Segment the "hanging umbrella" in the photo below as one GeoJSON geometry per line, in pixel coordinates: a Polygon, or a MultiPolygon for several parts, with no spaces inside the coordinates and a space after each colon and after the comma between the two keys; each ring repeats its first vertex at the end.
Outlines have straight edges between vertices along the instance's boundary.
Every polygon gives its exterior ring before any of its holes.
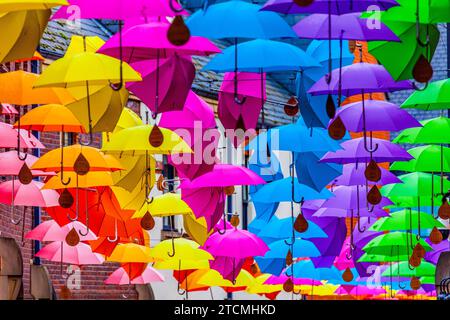
{"type": "Polygon", "coordinates": [[[130,283],[130,278],[128,274],[124,268],[121,267],[112,272],[104,282],[105,284],[112,285],[129,285],[130,283]]]}
{"type": "MultiPolygon", "coordinates": [[[[334,185],[343,186],[351,186],[362,185],[366,184],[367,180],[365,174],[366,166],[358,164],[347,164],[343,166],[343,170],[342,175],[336,178],[333,182],[334,185]]],[[[381,173],[381,177],[377,184],[380,185],[384,185],[396,183],[401,183],[401,180],[388,170],[380,167],[381,173]]]]}
{"type": "Polygon", "coordinates": [[[99,187],[112,186],[114,183],[110,172],[94,171],[90,172],[83,176],[77,175],[77,172],[66,172],[65,177],[70,181],[68,184],[62,183],[61,172],[52,177],[47,180],[43,188],[44,189],[48,189],[59,190],[71,188],[92,188],[99,187]]]}
{"type": "Polygon", "coordinates": [[[0,114],[7,116],[9,116],[18,114],[17,110],[11,105],[9,104],[4,103],[0,103],[0,114]]]}
{"type": "Polygon", "coordinates": [[[264,259],[285,259],[289,252],[293,258],[310,257],[318,257],[321,255],[319,251],[312,242],[298,238],[297,238],[293,246],[283,240],[276,241],[268,245],[269,251],[265,254],[264,259]]]}
{"type": "MultiPolygon", "coordinates": [[[[275,240],[281,239],[285,239],[289,238],[292,231],[292,221],[288,218],[282,218],[272,217],[270,221],[266,224],[263,227],[257,235],[261,238],[268,244],[268,240],[271,242],[275,240]]],[[[327,234],[314,222],[310,222],[308,229],[304,232],[295,232],[296,238],[308,239],[321,238],[328,238],[327,234]]]]}
{"type": "Polygon", "coordinates": [[[448,144],[450,140],[447,135],[450,134],[450,119],[445,117],[439,117],[437,118],[429,119],[420,122],[423,127],[417,128],[413,128],[407,129],[402,132],[395,138],[393,142],[396,143],[421,144],[425,143],[440,144],[448,144]]]}
{"type": "MultiPolygon", "coordinates": [[[[78,233],[79,230],[85,230],[87,226],[77,221],[73,222],[61,227],[56,221],[52,220],[48,220],[41,223],[36,227],[24,235],[26,239],[41,241],[46,242],[65,241],[70,232],[73,230],[78,233]]],[[[85,236],[79,236],[79,241],[91,241],[96,240],[99,238],[91,231],[85,236]]]]}
{"type": "Polygon", "coordinates": [[[26,184],[31,183],[32,177],[39,176],[51,176],[55,174],[51,172],[46,172],[38,170],[29,170],[32,166],[38,159],[36,156],[29,155],[26,160],[21,160],[17,158],[17,151],[9,151],[7,152],[0,153],[0,175],[5,176],[17,176],[22,184],[26,184]]]}
{"type": "Polygon", "coordinates": [[[161,274],[156,270],[150,266],[148,265],[142,273],[137,277],[132,279],[131,283],[134,284],[147,284],[155,282],[164,282],[165,280],[164,276],[161,274]]]}
{"type": "Polygon", "coordinates": [[[391,266],[382,273],[382,276],[389,276],[391,271],[393,275],[398,273],[402,276],[410,277],[435,276],[436,266],[428,262],[422,262],[422,264],[416,268],[412,270],[407,266],[408,262],[401,262],[391,266]]]}
{"type": "Polygon", "coordinates": [[[71,246],[65,242],[61,242],[53,242],[47,245],[40,250],[35,256],[42,259],[51,261],[77,265],[98,265],[104,263],[104,258],[99,254],[93,253],[89,245],[81,242],[75,246],[71,246]]]}
{"type": "Polygon", "coordinates": [[[448,89],[447,89],[450,85],[450,80],[448,79],[438,81],[429,83],[427,89],[420,91],[414,91],[406,100],[401,106],[403,108],[409,108],[427,110],[443,110],[447,109],[450,101],[450,97],[448,94],[448,89]]]}
{"type": "MultiPolygon", "coordinates": [[[[30,132],[26,130],[20,129],[14,129],[12,125],[0,122],[0,146],[3,148],[17,148],[17,140],[19,140],[21,148],[28,149],[45,149],[44,145],[34,136],[30,132]]],[[[18,159],[21,160],[26,160],[26,156],[18,159]]],[[[18,155],[21,152],[17,151],[18,155]]]]}
{"type": "Polygon", "coordinates": [[[133,243],[126,243],[124,244],[118,244],[114,250],[111,254],[107,259],[107,261],[111,261],[125,263],[133,262],[140,263],[144,263],[155,262],[156,258],[152,255],[152,251],[149,247],[133,243]]]}
{"type": "Polygon", "coordinates": [[[380,255],[386,255],[409,254],[418,243],[423,247],[425,251],[430,251],[433,249],[422,239],[417,239],[416,237],[412,237],[410,233],[402,232],[391,232],[389,233],[380,235],[370,241],[362,248],[365,252],[369,254],[380,255]]]}
{"type": "Polygon", "coordinates": [[[227,293],[242,291],[244,290],[254,281],[254,277],[246,270],[242,269],[237,276],[234,283],[226,279],[218,272],[215,270],[212,269],[205,271],[203,275],[199,278],[198,283],[207,286],[218,286],[223,288],[227,293]]]}
{"type": "Polygon", "coordinates": [[[370,227],[370,230],[377,231],[391,231],[393,230],[402,231],[426,229],[432,229],[435,227],[440,228],[444,227],[442,223],[437,220],[431,215],[427,213],[410,210],[400,210],[402,211],[397,211],[391,214],[390,217],[385,217],[378,220],[370,227]]]}
{"type": "Polygon", "coordinates": [[[33,180],[33,182],[27,185],[23,185],[17,180],[10,180],[0,184],[0,202],[4,204],[11,205],[12,207],[16,206],[45,207],[45,208],[58,206],[58,194],[53,190],[42,190],[44,184],[33,180]]]}
{"type": "Polygon", "coordinates": [[[152,198],[150,203],[146,205],[138,211],[133,214],[132,218],[142,218],[148,211],[152,215],[156,217],[164,217],[168,216],[177,215],[191,214],[192,212],[191,208],[181,199],[181,195],[169,192],[163,195],[154,197],[152,198]]]}
{"type": "Polygon", "coordinates": [[[380,9],[385,10],[398,5],[397,0],[316,0],[312,3],[306,6],[299,6],[294,2],[287,0],[270,0],[263,6],[263,10],[279,12],[285,14],[319,13],[329,13],[331,9],[331,14],[343,14],[351,12],[362,12],[367,10],[371,6],[378,6],[380,9]]]}

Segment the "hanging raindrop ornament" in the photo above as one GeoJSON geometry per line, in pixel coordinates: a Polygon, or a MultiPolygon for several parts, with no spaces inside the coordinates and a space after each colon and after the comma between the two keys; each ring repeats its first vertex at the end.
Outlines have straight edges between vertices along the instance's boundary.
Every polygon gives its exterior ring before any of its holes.
{"type": "Polygon", "coordinates": [[[332,119],[335,117],[336,113],[336,108],[335,103],[331,95],[328,95],[326,103],[326,111],[329,118],[332,119]]]}
{"type": "Polygon", "coordinates": [[[309,226],[308,222],[305,218],[301,212],[297,217],[294,223],[294,228],[297,232],[302,233],[303,233],[307,231],[309,226]]]}
{"type": "Polygon", "coordinates": [[[413,255],[415,255],[420,258],[424,258],[426,253],[426,252],[423,246],[419,243],[417,243],[413,250],[413,255]]]}
{"type": "Polygon", "coordinates": [[[24,161],[23,165],[20,170],[18,176],[18,178],[21,184],[26,185],[30,184],[32,182],[33,178],[32,172],[31,171],[25,162],[24,161]]]}
{"type": "Polygon", "coordinates": [[[284,107],[284,111],[286,115],[293,117],[297,115],[299,111],[299,102],[295,96],[292,96],[287,102],[285,106],[284,107]]]}
{"type": "Polygon", "coordinates": [[[415,65],[412,72],[413,77],[417,82],[422,83],[427,83],[432,79],[433,75],[433,69],[431,64],[428,60],[424,55],[421,55],[415,65]]]}
{"type": "Polygon", "coordinates": [[[164,141],[164,137],[162,132],[158,126],[156,124],[152,129],[149,136],[149,142],[151,146],[156,148],[160,147],[163,143],[164,141]]]}
{"type": "Polygon", "coordinates": [[[153,229],[155,225],[155,222],[153,216],[147,211],[145,215],[142,218],[140,222],[142,228],[145,230],[149,231],[153,229]]]}
{"type": "Polygon", "coordinates": [[[369,163],[366,169],[365,168],[365,173],[364,173],[367,180],[373,182],[377,182],[381,180],[381,170],[376,162],[372,159],[369,163]]]}
{"type": "Polygon", "coordinates": [[[80,242],[80,238],[77,231],[76,232],[75,228],[72,228],[68,234],[66,236],[65,240],[68,245],[72,247],[77,246],[80,242]]]}
{"type": "Polygon", "coordinates": [[[293,291],[294,287],[294,285],[292,279],[289,277],[285,282],[283,285],[283,290],[288,293],[293,291]]]}
{"type": "Polygon", "coordinates": [[[167,33],[167,37],[170,43],[176,46],[182,46],[186,44],[189,40],[191,35],[189,29],[185,23],[183,17],[179,15],[177,15],[173,20],[169,28],[167,33]]]}
{"type": "Polygon", "coordinates": [[[417,277],[412,277],[411,282],[410,280],[410,285],[413,290],[417,290],[420,289],[421,285],[420,279],[417,277]]]}
{"type": "Polygon", "coordinates": [[[442,242],[443,238],[443,236],[441,232],[435,227],[434,227],[431,232],[429,238],[432,243],[436,245],[442,242]]]}
{"type": "Polygon", "coordinates": [[[164,176],[162,175],[160,175],[158,179],[156,184],[157,186],[158,191],[162,191],[161,192],[165,191],[164,182],[164,176]]]}
{"type": "Polygon", "coordinates": [[[377,205],[381,202],[382,198],[382,196],[377,186],[376,185],[371,188],[367,195],[367,201],[372,205],[377,205]]]}
{"type": "Polygon", "coordinates": [[[61,299],[69,300],[72,296],[71,290],[66,286],[68,285],[63,285],[60,290],[60,294],[59,295],[61,299]]]}
{"type": "Polygon", "coordinates": [[[421,262],[421,258],[419,257],[415,254],[413,254],[409,259],[409,263],[411,266],[415,268],[420,266],[421,262]]]}
{"type": "Polygon", "coordinates": [[[286,266],[289,266],[293,264],[293,256],[291,250],[289,250],[286,256],[285,263],[286,261],[286,266]]]}
{"type": "Polygon", "coordinates": [[[237,228],[239,226],[240,220],[238,215],[237,213],[233,215],[230,220],[230,224],[234,227],[237,228]]]}
{"type": "Polygon", "coordinates": [[[227,196],[231,196],[233,195],[235,191],[235,187],[233,186],[228,186],[224,188],[224,192],[227,196]]]}
{"type": "Polygon", "coordinates": [[[347,268],[342,275],[342,279],[346,282],[351,282],[354,278],[354,276],[350,268],[347,268]]]}
{"type": "Polygon", "coordinates": [[[82,153],[80,153],[77,158],[74,164],[74,167],[73,167],[76,174],[82,176],[87,175],[90,170],[90,165],[88,161],[82,153]]]}
{"type": "Polygon", "coordinates": [[[450,218],[450,206],[446,198],[445,197],[443,203],[440,207],[438,211],[438,215],[440,219],[446,220],[450,218]]]}
{"type": "Polygon", "coordinates": [[[328,132],[330,137],[335,140],[339,140],[343,139],[346,133],[346,129],[344,124],[340,117],[338,117],[332,121],[328,128],[328,132]]]}
{"type": "Polygon", "coordinates": [[[67,209],[71,208],[74,203],[74,199],[72,195],[68,190],[69,189],[64,189],[59,198],[58,201],[59,204],[62,208],[67,209]]]}
{"type": "Polygon", "coordinates": [[[309,6],[313,3],[314,3],[315,0],[294,0],[294,3],[301,7],[305,7],[309,6]]]}

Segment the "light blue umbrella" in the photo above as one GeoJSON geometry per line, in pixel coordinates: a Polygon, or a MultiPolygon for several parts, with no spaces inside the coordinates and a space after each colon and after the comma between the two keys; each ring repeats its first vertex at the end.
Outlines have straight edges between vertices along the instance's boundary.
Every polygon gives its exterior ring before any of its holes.
{"type": "Polygon", "coordinates": [[[265,203],[293,202],[300,203],[306,200],[325,199],[330,199],[333,195],[328,189],[324,189],[319,192],[305,185],[301,184],[295,179],[289,178],[275,181],[265,185],[257,192],[252,195],[252,201],[256,202],[265,203]]]}
{"type": "MultiPolygon", "coordinates": [[[[266,223],[257,235],[264,240],[267,239],[275,240],[286,239],[291,238],[293,223],[290,217],[281,219],[275,216],[267,223],[266,223]]],[[[316,224],[314,222],[308,221],[308,228],[304,233],[295,232],[295,237],[298,238],[308,239],[317,238],[328,238],[327,234],[316,224]]]]}
{"type": "Polygon", "coordinates": [[[279,205],[279,203],[278,202],[270,203],[264,203],[252,201],[253,203],[256,215],[256,218],[265,222],[266,223],[271,219],[277,210],[279,205]]]}
{"type": "Polygon", "coordinates": [[[240,38],[251,39],[296,38],[297,36],[284,19],[276,13],[272,12],[260,11],[261,6],[243,1],[236,1],[235,0],[211,5],[206,10],[202,9],[195,12],[186,22],[192,35],[205,37],[212,39],[221,39],[240,38]]]}
{"type": "Polygon", "coordinates": [[[286,261],[285,257],[283,258],[271,259],[273,258],[254,257],[256,258],[254,258],[258,265],[262,273],[269,273],[273,275],[277,276],[281,275],[286,265],[286,261]]]}
{"type": "MultiPolygon", "coordinates": [[[[278,159],[275,154],[271,153],[269,158],[267,154],[267,144],[263,144],[259,149],[258,152],[253,153],[248,162],[248,168],[257,174],[261,177],[267,182],[271,182],[277,180],[282,179],[283,177],[281,165],[278,159]]],[[[249,193],[252,194],[258,190],[259,190],[261,186],[257,185],[255,186],[250,186],[249,193]]]]}
{"type": "Polygon", "coordinates": [[[256,234],[257,234],[267,225],[267,221],[266,221],[262,219],[258,219],[258,216],[257,218],[253,219],[251,223],[248,225],[248,229],[251,233],[256,234]]]}
{"type": "Polygon", "coordinates": [[[295,278],[304,279],[319,280],[317,281],[327,280],[327,281],[341,278],[341,273],[336,267],[326,268],[315,268],[313,264],[310,260],[301,260],[291,265],[285,272],[288,277],[292,276],[295,278]]]}
{"type": "Polygon", "coordinates": [[[281,240],[273,242],[274,243],[269,244],[269,250],[263,258],[276,259],[286,258],[289,251],[291,251],[293,258],[308,257],[316,257],[320,256],[320,252],[312,242],[298,238],[297,238],[295,242],[291,245],[292,244],[287,244],[285,240],[281,240]]]}
{"type": "Polygon", "coordinates": [[[217,55],[202,69],[211,71],[220,72],[238,71],[260,73],[266,72],[289,71],[298,71],[313,67],[320,67],[319,63],[300,48],[290,44],[282,42],[262,39],[257,39],[229,47],[220,54],[217,55]],[[236,60],[239,63],[236,65],[236,60]]]}

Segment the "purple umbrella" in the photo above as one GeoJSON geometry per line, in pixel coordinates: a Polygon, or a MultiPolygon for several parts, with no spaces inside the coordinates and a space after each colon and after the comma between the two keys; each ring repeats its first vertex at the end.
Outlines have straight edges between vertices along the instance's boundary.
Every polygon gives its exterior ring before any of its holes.
{"type": "Polygon", "coordinates": [[[437,264],[441,253],[445,252],[450,251],[450,243],[448,240],[442,241],[438,244],[437,245],[432,243],[430,239],[429,238],[425,240],[430,246],[431,246],[433,250],[426,253],[425,256],[425,260],[434,264],[437,264]]]}
{"type": "Polygon", "coordinates": [[[346,129],[352,132],[375,131],[401,131],[408,128],[422,126],[418,121],[405,110],[394,104],[386,101],[378,100],[364,100],[348,104],[338,109],[335,117],[330,124],[334,122],[338,117],[342,121],[346,129]]]}
{"type": "Polygon", "coordinates": [[[126,87],[148,106],[153,112],[165,112],[183,109],[191,87],[195,77],[195,67],[192,62],[191,58],[177,55],[166,59],[161,59],[159,63],[155,60],[147,60],[133,63],[132,67],[143,75],[143,82],[130,83],[126,87]],[[155,96],[158,91],[158,97],[155,96]]]}
{"type": "Polygon", "coordinates": [[[371,275],[368,271],[368,267],[374,264],[373,262],[369,263],[364,263],[356,262],[365,252],[361,249],[373,239],[378,236],[382,234],[382,232],[369,231],[369,229],[376,220],[369,217],[367,218],[361,218],[361,225],[367,232],[362,233],[355,229],[352,233],[354,246],[352,254],[352,257],[355,262],[356,269],[361,277],[368,277],[371,275]]]}
{"type": "MultiPolygon", "coordinates": [[[[342,175],[336,178],[333,182],[334,185],[349,186],[362,185],[366,185],[367,179],[365,176],[365,171],[367,166],[363,165],[355,164],[347,164],[343,166],[343,171],[342,175]]],[[[403,183],[400,179],[388,170],[381,168],[381,179],[377,183],[377,185],[384,185],[398,183],[403,183]]]]}
{"type": "Polygon", "coordinates": [[[326,200],[312,200],[310,201],[305,201],[302,207],[302,212],[307,220],[317,224],[327,235],[327,238],[313,239],[309,240],[316,246],[321,253],[321,257],[311,258],[311,260],[315,267],[321,267],[326,268],[331,267],[336,256],[338,255],[345,240],[347,229],[345,219],[341,218],[333,217],[320,218],[313,216],[317,209],[319,209],[326,200]]]}
{"type": "Polygon", "coordinates": [[[292,0],[270,0],[263,6],[262,10],[269,11],[273,11],[285,14],[293,14],[316,13],[344,14],[354,12],[363,12],[368,10],[370,6],[376,6],[382,10],[386,10],[399,4],[394,0],[316,0],[307,6],[299,6],[292,0]]]}
{"type": "Polygon", "coordinates": [[[346,141],[340,145],[343,149],[333,152],[328,152],[320,161],[322,162],[344,164],[353,163],[367,163],[373,160],[377,163],[399,161],[408,161],[414,158],[409,153],[397,145],[389,141],[380,139],[373,138],[373,142],[377,144],[378,148],[372,153],[366,150],[364,138],[359,138],[346,141]]]}
{"type": "MultiPolygon", "coordinates": [[[[314,217],[318,218],[335,217],[342,218],[346,218],[350,217],[355,214],[355,209],[329,208],[324,207],[319,209],[315,212],[314,217]]],[[[385,210],[383,210],[381,206],[375,206],[369,209],[367,208],[359,208],[359,217],[370,217],[377,218],[390,216],[385,210]]]]}
{"type": "Polygon", "coordinates": [[[399,38],[385,25],[381,23],[379,27],[375,28],[370,28],[367,19],[360,18],[361,14],[359,13],[351,13],[340,15],[316,14],[310,15],[304,18],[296,24],[293,28],[297,35],[301,38],[325,40],[327,39],[373,41],[399,41],[399,38]]]}
{"type": "MultiPolygon", "coordinates": [[[[261,75],[254,73],[249,73],[241,72],[237,73],[238,81],[238,86],[237,91],[239,99],[242,103],[241,104],[236,102],[234,90],[235,72],[230,73],[226,73],[221,87],[219,92],[218,109],[219,118],[225,129],[234,130],[242,129],[245,133],[246,130],[253,130],[256,128],[259,116],[266,98],[265,86],[265,73],[263,73],[263,81],[261,81],[261,75]]],[[[235,147],[241,144],[245,139],[236,135],[233,140],[235,147]]]]}

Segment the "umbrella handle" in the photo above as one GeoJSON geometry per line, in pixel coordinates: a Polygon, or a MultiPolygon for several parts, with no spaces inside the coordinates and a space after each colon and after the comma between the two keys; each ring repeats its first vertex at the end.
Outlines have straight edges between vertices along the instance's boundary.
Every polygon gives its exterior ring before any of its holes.
{"type": "Polygon", "coordinates": [[[375,206],[374,205],[370,206],[372,207],[368,206],[367,209],[369,213],[373,213],[375,208],[375,206]]]}
{"type": "Polygon", "coordinates": [[[20,151],[21,147],[21,143],[20,138],[21,138],[20,131],[21,130],[20,125],[21,113],[19,108],[18,120],[17,137],[17,155],[19,160],[24,161],[27,159],[28,155],[28,153],[26,152],[24,152],[24,156],[21,155],[20,151]]]}
{"type": "Polygon", "coordinates": [[[289,240],[284,240],[284,243],[288,246],[292,246],[295,242],[295,237],[294,239],[293,237],[292,242],[287,241],[289,240]]]}
{"type": "Polygon", "coordinates": [[[360,218],[360,214],[359,209],[358,207],[357,217],[358,221],[357,222],[357,226],[358,230],[360,233],[364,233],[365,232],[367,228],[364,226],[365,227],[361,227],[360,218]]]}
{"type": "Polygon", "coordinates": [[[177,290],[178,295],[182,296],[186,294],[186,290],[181,289],[180,285],[180,281],[179,283],[178,281],[177,290]]]}
{"type": "Polygon", "coordinates": [[[184,10],[181,5],[181,4],[178,3],[178,0],[177,2],[180,6],[181,8],[179,9],[175,8],[174,3],[174,1],[177,1],[175,0],[169,0],[169,5],[172,11],[176,12],[174,13],[179,13],[183,11],[184,11],[184,10]]]}
{"type": "Polygon", "coordinates": [[[113,243],[117,241],[119,237],[118,236],[118,230],[117,219],[115,219],[115,236],[112,240],[108,235],[107,240],[108,242],[113,243]]]}
{"type": "Polygon", "coordinates": [[[417,0],[417,8],[416,31],[416,39],[418,44],[422,47],[428,47],[430,44],[430,40],[429,25],[427,25],[427,29],[426,40],[424,43],[420,38],[420,27],[419,8],[419,4],[420,0],[417,0]]]}
{"type": "Polygon", "coordinates": [[[295,290],[295,285],[294,288],[292,292],[294,295],[300,295],[301,294],[301,290],[300,289],[297,293],[295,290]]]}
{"type": "Polygon", "coordinates": [[[168,255],[168,256],[172,258],[174,257],[176,253],[175,246],[174,238],[172,236],[172,254],[169,250],[168,255]]]}
{"type": "MultiPolygon", "coordinates": [[[[12,224],[17,226],[18,225],[23,221],[23,218],[19,218],[18,220],[15,220],[14,215],[14,210],[15,206],[13,204],[11,207],[11,218],[10,220],[12,224]]],[[[26,210],[26,207],[23,209],[26,210]]]]}
{"type": "Polygon", "coordinates": [[[119,32],[119,50],[120,70],[120,83],[116,84],[114,84],[110,82],[110,86],[113,91],[120,91],[123,87],[123,48],[122,41],[123,43],[122,32],[122,20],[119,20],[118,26],[119,32]]]}
{"type": "Polygon", "coordinates": [[[413,84],[413,89],[416,91],[424,91],[428,88],[429,84],[429,82],[426,83],[423,87],[419,87],[414,81],[413,84]]]}
{"type": "MultiPolygon", "coordinates": [[[[364,133],[364,148],[367,152],[371,154],[377,151],[380,145],[376,144],[375,145],[373,148],[369,147],[368,142],[367,132],[365,130],[364,133]]],[[[370,143],[372,146],[372,137],[370,137],[370,143]]]]}
{"type": "Polygon", "coordinates": [[[70,184],[71,180],[70,176],[67,181],[64,181],[64,143],[65,145],[64,138],[64,131],[61,136],[62,140],[61,147],[61,152],[60,171],[60,181],[62,185],[66,186],[70,184]]]}
{"type": "Polygon", "coordinates": [[[79,234],[82,236],[86,236],[88,235],[90,231],[89,220],[89,215],[87,205],[86,208],[86,213],[85,211],[86,219],[86,230],[87,231],[83,232],[80,230],[79,229],[79,234]]]}
{"type": "Polygon", "coordinates": [[[227,230],[226,217],[225,210],[223,213],[223,221],[224,225],[223,226],[223,230],[217,230],[217,231],[220,235],[224,235],[225,234],[227,230]]]}
{"type": "Polygon", "coordinates": [[[293,269],[291,265],[285,272],[286,276],[290,278],[293,277],[293,272],[290,274],[288,274],[288,271],[289,269],[293,271],[293,269]]]}
{"type": "Polygon", "coordinates": [[[244,96],[242,99],[240,99],[237,92],[235,92],[234,95],[234,99],[235,103],[240,104],[238,105],[242,105],[246,102],[247,98],[247,97],[244,96]]]}

